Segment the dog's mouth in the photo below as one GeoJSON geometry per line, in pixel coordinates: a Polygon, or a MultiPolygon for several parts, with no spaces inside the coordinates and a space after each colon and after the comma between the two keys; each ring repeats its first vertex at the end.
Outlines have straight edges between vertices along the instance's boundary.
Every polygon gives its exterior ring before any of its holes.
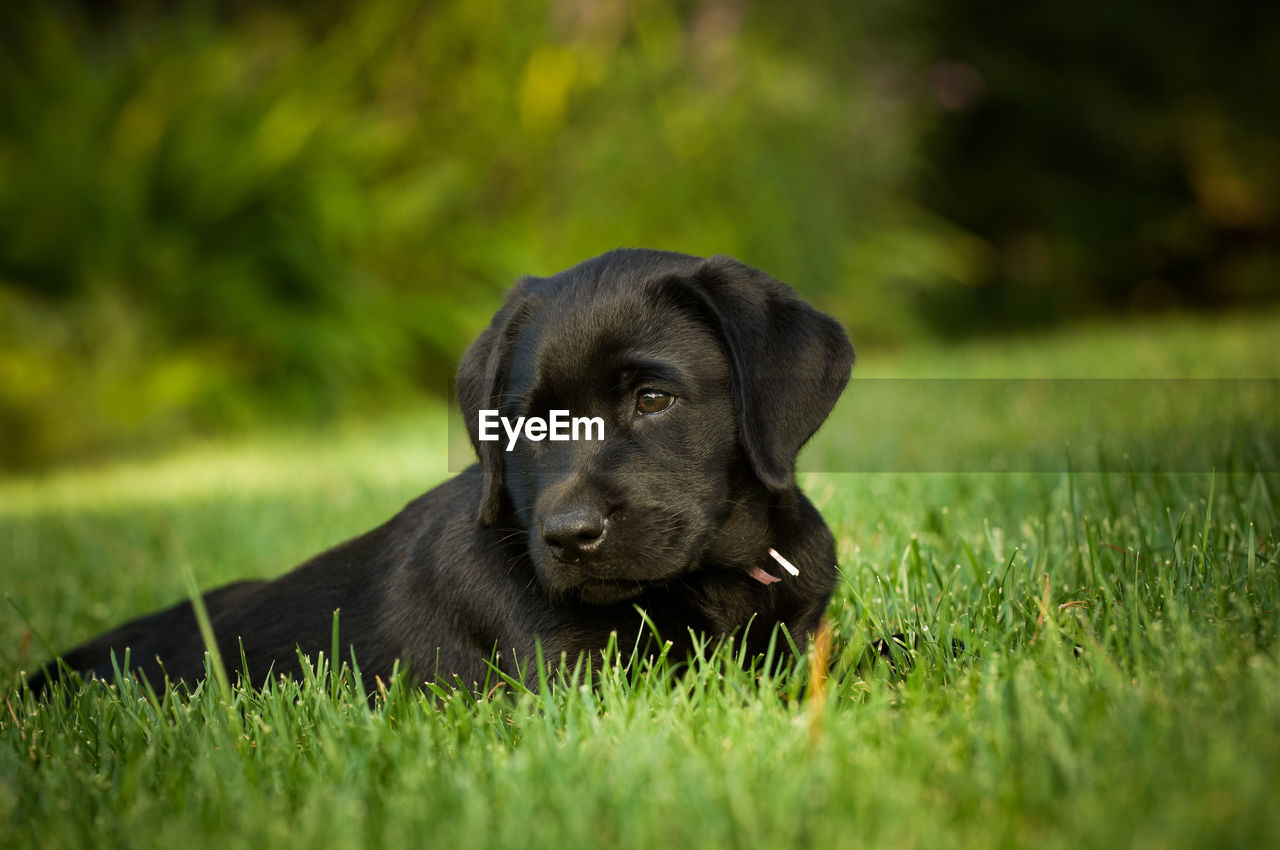
{"type": "Polygon", "coordinates": [[[544,590],[554,599],[593,605],[609,605],[635,599],[654,587],[664,586],[674,577],[687,571],[695,560],[689,551],[678,544],[687,542],[687,534],[669,524],[662,527],[665,545],[628,545],[629,541],[647,540],[654,535],[647,524],[628,523],[626,515],[619,511],[611,515],[605,534],[593,529],[593,537],[584,542],[558,530],[551,536],[547,530],[553,526],[540,520],[535,523],[538,533],[531,536],[530,555],[544,590]]]}
{"type": "Polygon", "coordinates": [[[624,601],[640,595],[645,591],[646,587],[643,583],[633,580],[589,580],[581,583],[575,589],[578,596],[585,603],[596,605],[605,605],[624,601]]]}

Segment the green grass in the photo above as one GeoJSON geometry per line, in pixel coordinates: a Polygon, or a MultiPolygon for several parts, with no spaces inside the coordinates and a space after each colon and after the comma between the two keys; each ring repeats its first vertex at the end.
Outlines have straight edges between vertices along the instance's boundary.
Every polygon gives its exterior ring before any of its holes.
{"type": "MultiPolygon", "coordinates": [[[[768,677],[742,672],[729,658],[732,646],[711,647],[689,672],[593,662],[538,694],[423,693],[397,682],[370,703],[319,660],[315,676],[256,693],[209,684],[188,697],[95,683],[67,701],[36,705],[17,687],[19,673],[45,657],[15,610],[0,615],[0,669],[6,690],[0,720],[0,845],[53,847],[415,846],[502,847],[715,847],[1270,846],[1280,837],[1280,518],[1277,474],[1244,470],[1225,473],[803,474],[803,482],[837,534],[843,578],[829,614],[835,637],[834,670],[821,704],[805,698],[805,670],[768,677]],[[912,665],[864,664],[864,649],[878,636],[901,631],[918,640],[912,665]]],[[[271,436],[249,444],[209,446],[153,461],[0,485],[0,574],[7,594],[51,643],[67,646],[124,617],[183,597],[186,568],[206,587],[237,576],[275,574],[322,547],[368,528],[443,475],[445,430],[438,410],[335,434],[271,436]]],[[[1280,377],[1272,345],[1280,319],[1263,316],[1211,326],[1190,321],[914,354],[858,367],[873,375],[1115,375],[1118,352],[1129,352],[1137,376],[1280,377]]],[[[836,459],[856,437],[856,382],[814,450],[836,459]]],[[[942,410],[939,425],[900,428],[899,440],[927,441],[950,421],[942,410]]]]}

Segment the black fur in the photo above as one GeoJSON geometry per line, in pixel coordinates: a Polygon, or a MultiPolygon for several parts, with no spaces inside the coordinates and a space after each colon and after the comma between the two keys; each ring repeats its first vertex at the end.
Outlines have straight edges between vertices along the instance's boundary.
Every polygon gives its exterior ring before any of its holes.
{"type": "MultiPolygon", "coordinates": [[[[837,578],[834,543],[826,524],[795,484],[795,455],[828,415],[847,380],[854,354],[839,323],[808,306],[787,285],[727,257],[703,259],[667,252],[618,249],[548,278],[524,278],[466,354],[458,372],[458,396],[480,462],[412,502],[385,525],[327,551],[274,581],[245,581],[212,591],[203,597],[223,656],[234,670],[243,651],[252,681],[298,672],[297,648],[312,656],[330,648],[333,610],[339,609],[343,659],[353,650],[366,680],[388,675],[397,660],[420,680],[437,679],[473,686],[485,680],[491,657],[508,672],[535,658],[535,640],[549,660],[600,650],[614,632],[625,649],[647,634],[640,608],[679,657],[690,648],[690,631],[719,637],[746,628],[751,651],[762,651],[775,623],[784,623],[798,647],[816,627],[837,578]],[[606,424],[604,441],[544,442],[481,442],[476,428],[479,408],[494,408],[511,418],[567,408],[574,416],[601,416],[606,424]],[[645,390],[676,397],[668,409],[641,415],[636,399],[645,390]],[[766,552],[772,546],[800,569],[789,576],[766,552]],[[779,580],[766,585],[757,567],[779,580]]],[[[62,656],[73,670],[110,678],[110,651],[131,648],[131,664],[157,683],[163,674],[192,682],[203,675],[203,645],[190,604],[184,603],[122,626],[62,656]]],[[[32,677],[32,689],[42,689],[48,669],[32,677]]]]}

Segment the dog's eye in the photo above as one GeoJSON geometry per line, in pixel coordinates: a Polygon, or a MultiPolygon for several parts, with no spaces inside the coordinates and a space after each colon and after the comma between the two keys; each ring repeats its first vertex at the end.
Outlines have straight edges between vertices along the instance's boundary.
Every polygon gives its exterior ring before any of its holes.
{"type": "Polygon", "coordinates": [[[640,391],[637,397],[636,412],[642,415],[646,415],[658,413],[668,408],[675,400],[675,396],[658,390],[646,389],[640,391]]]}

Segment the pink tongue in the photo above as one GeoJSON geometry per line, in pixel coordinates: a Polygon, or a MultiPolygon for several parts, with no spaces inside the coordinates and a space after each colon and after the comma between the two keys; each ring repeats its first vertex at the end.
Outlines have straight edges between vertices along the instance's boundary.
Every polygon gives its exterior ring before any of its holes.
{"type": "Polygon", "coordinates": [[[750,576],[757,581],[766,585],[780,581],[780,579],[768,573],[758,566],[753,566],[749,572],[750,576]]]}

